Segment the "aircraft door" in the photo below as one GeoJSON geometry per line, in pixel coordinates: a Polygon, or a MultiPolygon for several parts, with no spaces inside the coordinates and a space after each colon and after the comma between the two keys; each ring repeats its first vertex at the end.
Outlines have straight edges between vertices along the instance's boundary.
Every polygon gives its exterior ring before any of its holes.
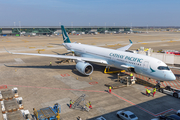
{"type": "Polygon", "coordinates": [[[144,61],[143,66],[143,70],[146,70],[147,71],[149,63],[148,61],[144,61]]]}

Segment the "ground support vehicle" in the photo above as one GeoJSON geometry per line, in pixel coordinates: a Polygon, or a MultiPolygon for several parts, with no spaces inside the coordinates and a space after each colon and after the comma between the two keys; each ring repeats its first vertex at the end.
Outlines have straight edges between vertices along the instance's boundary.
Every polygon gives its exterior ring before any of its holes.
{"type": "Polygon", "coordinates": [[[122,111],[118,111],[117,114],[118,117],[124,120],[138,120],[138,118],[135,114],[130,111],[120,110],[122,111]]]}
{"type": "Polygon", "coordinates": [[[180,98],[180,90],[179,90],[172,88],[170,87],[172,86],[167,86],[164,88],[159,88],[158,91],[164,93],[168,95],[170,95],[176,98],[180,98]]]}
{"type": "Polygon", "coordinates": [[[52,107],[48,107],[42,108],[39,110],[35,110],[37,109],[33,108],[34,112],[34,117],[35,115],[36,120],[60,120],[60,116],[59,113],[61,113],[61,106],[57,103],[52,107]]]}

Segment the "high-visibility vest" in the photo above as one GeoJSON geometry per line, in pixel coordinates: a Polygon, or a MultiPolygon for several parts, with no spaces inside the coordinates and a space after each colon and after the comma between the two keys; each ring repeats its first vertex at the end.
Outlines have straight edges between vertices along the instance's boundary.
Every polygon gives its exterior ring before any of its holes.
{"type": "Polygon", "coordinates": [[[151,93],[150,89],[149,91],[148,89],[148,93],[151,93]]]}
{"type": "Polygon", "coordinates": [[[52,64],[52,62],[49,63],[52,64]]]}
{"type": "Polygon", "coordinates": [[[108,88],[111,89],[111,87],[108,88]]]}
{"type": "Polygon", "coordinates": [[[148,93],[148,89],[146,89],[147,94],[148,93]]]}
{"type": "Polygon", "coordinates": [[[153,93],[156,92],[156,87],[153,91],[153,93]]]}
{"type": "Polygon", "coordinates": [[[91,102],[89,102],[89,105],[91,105],[91,102]]]}
{"type": "Polygon", "coordinates": [[[70,101],[70,104],[72,104],[72,101],[70,101]]]}
{"type": "Polygon", "coordinates": [[[133,75],[131,72],[130,76],[132,77],[133,75]]]}

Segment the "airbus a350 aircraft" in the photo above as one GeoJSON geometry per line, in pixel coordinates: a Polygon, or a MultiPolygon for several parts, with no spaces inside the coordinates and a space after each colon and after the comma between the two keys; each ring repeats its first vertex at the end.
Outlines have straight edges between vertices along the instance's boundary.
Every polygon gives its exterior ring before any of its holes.
{"type": "Polygon", "coordinates": [[[128,45],[115,50],[106,48],[99,47],[77,43],[71,43],[71,42],[64,28],[64,26],[61,26],[62,34],[64,42],[62,45],[68,50],[74,52],[76,56],[55,55],[47,54],[43,54],[23,53],[12,53],[8,51],[8,52],[12,54],[29,55],[34,55],[38,56],[51,57],[68,59],[72,59],[76,60],[76,69],[81,73],[85,75],[89,75],[92,74],[93,70],[93,66],[90,64],[91,62],[109,67],[113,67],[126,70],[126,71],[133,72],[140,74],[147,77],[152,78],[159,81],[172,81],[176,79],[176,78],[172,72],[165,63],[160,60],[157,59],[152,57],[133,53],[126,51],[132,46],[132,42],[130,39],[130,44],[128,45]]]}

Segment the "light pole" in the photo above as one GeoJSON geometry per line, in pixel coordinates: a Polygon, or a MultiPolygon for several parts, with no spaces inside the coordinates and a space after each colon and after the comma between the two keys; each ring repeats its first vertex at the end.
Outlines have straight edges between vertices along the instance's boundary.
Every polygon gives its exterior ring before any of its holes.
{"type": "Polygon", "coordinates": [[[14,27],[15,25],[16,21],[15,23],[14,21],[14,27]]]}
{"type": "Polygon", "coordinates": [[[146,33],[148,33],[148,24],[147,26],[146,33]]]}
{"type": "Polygon", "coordinates": [[[106,33],[106,21],[105,23],[105,35],[106,33]]]}
{"type": "Polygon", "coordinates": [[[59,26],[61,26],[61,22],[59,22],[59,26]]]}
{"type": "Polygon", "coordinates": [[[73,28],[73,22],[71,22],[71,28],[73,28]]]}
{"type": "Polygon", "coordinates": [[[20,31],[20,37],[21,35],[21,21],[19,21],[19,25],[20,31]]]}

